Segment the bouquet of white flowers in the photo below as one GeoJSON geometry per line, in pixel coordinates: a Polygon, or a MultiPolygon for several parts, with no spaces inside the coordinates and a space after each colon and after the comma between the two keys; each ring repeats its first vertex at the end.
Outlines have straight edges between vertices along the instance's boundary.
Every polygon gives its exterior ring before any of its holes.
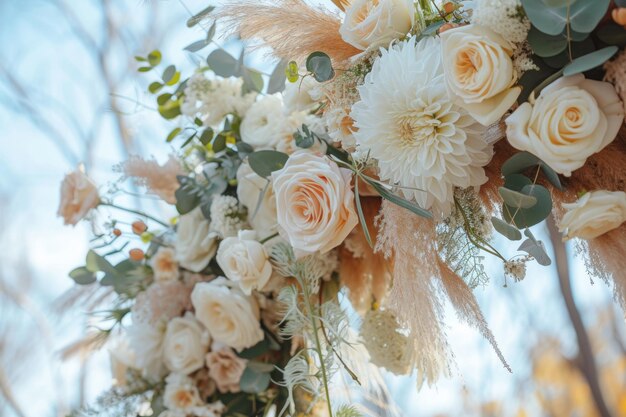
{"type": "Polygon", "coordinates": [[[244,39],[262,41],[280,61],[271,74],[264,74],[219,47],[213,50],[192,76],[184,80],[174,64],[161,69],[161,52],[136,57],[141,72],[159,71],[163,76],[148,86],[164,119],[176,124],[166,140],[181,147],[164,165],[135,156],[118,167],[123,179],[129,178],[178,210],[170,222],[115,204],[116,190],[103,196],[81,169],[65,177],[59,214],[73,225],[93,211],[122,210],[137,216],[133,223],[114,216],[103,222],[91,216],[100,227],[84,265],[69,274],[78,284],[109,288],[115,294],[114,325],[102,333],[118,343],[112,349],[118,384],[103,401],[149,402],[150,412],[166,417],[305,415],[346,417],[367,413],[353,404],[340,405],[331,393],[334,375],[343,373],[372,391],[361,371],[368,363],[401,375],[417,370],[420,380],[430,384],[450,372],[452,357],[443,329],[443,303],[449,299],[461,318],[479,330],[508,369],[471,290],[489,281],[484,265],[487,255],[503,263],[503,277],[522,281],[529,261],[548,266],[552,262],[544,245],[530,229],[552,215],[564,239],[577,239],[590,273],[613,283],[617,300],[626,306],[626,192],[626,142],[623,128],[626,93],[626,5],[623,0],[510,0],[492,1],[333,0],[344,17],[298,0],[232,1],[217,10],[211,6],[189,20],[188,26],[205,25],[207,37],[184,48],[196,56],[213,44],[218,20],[244,39]],[[493,241],[493,230],[515,243],[518,254],[507,258],[493,241]],[[356,326],[348,317],[344,295],[360,317],[356,326]]]}

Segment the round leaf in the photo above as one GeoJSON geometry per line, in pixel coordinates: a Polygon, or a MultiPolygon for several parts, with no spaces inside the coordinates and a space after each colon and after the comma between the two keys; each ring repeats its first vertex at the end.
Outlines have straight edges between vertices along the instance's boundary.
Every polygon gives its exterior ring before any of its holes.
{"type": "Polygon", "coordinates": [[[253,153],[248,156],[248,162],[255,173],[264,178],[266,178],[270,176],[272,172],[282,169],[287,161],[289,157],[287,154],[281,152],[268,150],[261,150],[253,153]]]}
{"type": "Polygon", "coordinates": [[[586,33],[589,33],[593,31],[604,16],[610,4],[610,0],[579,0],[570,5],[570,15],[569,15],[571,27],[574,31],[586,33]]]}
{"type": "Polygon", "coordinates": [[[557,55],[566,50],[568,44],[567,39],[561,34],[554,36],[548,35],[542,32],[533,26],[529,32],[528,37],[528,41],[534,53],[541,57],[549,57],[557,55]]]}
{"type": "Polygon", "coordinates": [[[510,240],[515,241],[521,240],[522,238],[521,232],[518,229],[502,220],[495,217],[492,217],[491,221],[496,231],[506,237],[510,240]]]}
{"type": "Polygon", "coordinates": [[[323,82],[331,80],[335,74],[330,57],[326,54],[318,51],[319,52],[314,52],[308,56],[306,63],[306,67],[308,71],[312,73],[315,79],[319,82],[323,82]]]}
{"type": "Polygon", "coordinates": [[[223,77],[228,77],[238,75],[238,69],[239,65],[238,60],[229,54],[225,51],[221,49],[217,49],[210,54],[207,58],[207,63],[212,70],[214,71],[216,75],[223,77]]]}
{"type": "Polygon", "coordinates": [[[503,199],[505,203],[510,207],[527,209],[532,207],[537,204],[537,200],[535,197],[528,195],[502,187],[498,189],[500,195],[503,199]]]}
{"type": "Polygon", "coordinates": [[[536,225],[545,219],[551,214],[552,208],[552,201],[550,193],[545,187],[538,185],[529,185],[522,188],[522,193],[537,198],[537,203],[532,208],[524,209],[525,208],[518,209],[504,204],[502,210],[504,219],[509,223],[513,224],[519,228],[527,228],[536,225]]]}
{"type": "Polygon", "coordinates": [[[522,0],[522,5],[527,16],[535,27],[546,34],[555,36],[561,34],[567,23],[567,6],[557,7],[549,7],[541,0],[522,0]]]}

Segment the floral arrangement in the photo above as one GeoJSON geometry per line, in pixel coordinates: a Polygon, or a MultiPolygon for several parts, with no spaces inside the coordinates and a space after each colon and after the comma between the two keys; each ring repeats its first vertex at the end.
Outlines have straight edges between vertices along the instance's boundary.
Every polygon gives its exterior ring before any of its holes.
{"type": "Polygon", "coordinates": [[[449,299],[460,318],[478,329],[508,368],[471,290],[487,283],[486,259],[501,260],[504,280],[523,281],[528,263],[552,264],[544,243],[536,239],[531,228],[552,217],[565,240],[574,239],[590,273],[614,285],[616,299],[626,308],[626,163],[624,119],[626,96],[626,3],[622,0],[477,0],[472,2],[411,0],[333,0],[338,9],[332,12],[299,0],[241,1],[205,9],[186,23],[206,29],[206,37],[184,48],[196,59],[208,46],[217,46],[186,80],[173,64],[161,69],[161,52],[136,57],[140,72],[163,74],[147,88],[155,97],[160,115],[175,126],[166,138],[174,152],[164,165],[135,156],[118,167],[122,181],[129,179],[177,210],[171,221],[116,205],[118,183],[103,195],[80,168],[63,180],[59,213],[72,226],[85,217],[92,220],[96,234],[84,265],[69,274],[79,285],[107,291],[114,306],[106,319],[114,324],[98,333],[91,342],[111,339],[117,385],[98,402],[102,408],[172,417],[307,415],[344,417],[368,414],[367,408],[339,400],[333,387],[341,374],[366,394],[385,399],[375,370],[379,367],[400,375],[416,371],[420,382],[433,383],[454,367],[443,324],[443,304],[449,299]],[[216,43],[217,22],[250,43],[268,47],[279,62],[271,75],[247,66],[243,54],[234,57],[216,43]],[[511,248],[502,247],[496,233],[511,241],[511,248]]]}

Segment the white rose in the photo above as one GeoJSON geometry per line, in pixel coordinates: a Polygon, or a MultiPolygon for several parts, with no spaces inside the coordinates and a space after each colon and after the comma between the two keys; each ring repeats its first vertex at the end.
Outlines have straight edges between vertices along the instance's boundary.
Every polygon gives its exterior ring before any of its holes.
{"type": "Polygon", "coordinates": [[[340,33],[344,41],[361,50],[383,46],[387,46],[392,40],[401,38],[408,34],[414,25],[416,9],[412,0],[353,0],[346,10],[345,18],[340,28],[340,33]]]}
{"type": "Polygon", "coordinates": [[[294,83],[288,82],[283,93],[284,105],[285,109],[290,112],[293,111],[309,111],[316,107],[317,103],[311,96],[311,91],[317,87],[319,83],[312,77],[305,77],[294,83]]]}
{"type": "Polygon", "coordinates": [[[587,158],[600,151],[615,139],[624,119],[624,108],[613,86],[609,83],[586,79],[581,73],[573,76],[561,78],[544,89],[536,100],[531,97],[528,103],[524,103],[506,120],[508,140],[513,147],[533,154],[542,160],[558,173],[568,176],[575,170],[583,166],[587,158]]]}
{"type": "Polygon", "coordinates": [[[622,223],[626,222],[626,193],[621,191],[617,192],[603,191],[599,191],[589,192],[584,195],[576,202],[569,204],[562,204],[567,211],[559,223],[559,228],[560,232],[565,233],[565,239],[578,238],[588,240],[593,239],[621,226],[622,223]]]}
{"type": "Polygon", "coordinates": [[[253,231],[246,230],[238,232],[238,237],[229,237],[221,242],[217,254],[216,258],[219,265],[230,280],[237,283],[241,289],[246,295],[250,295],[253,290],[262,290],[269,280],[272,274],[272,267],[269,261],[268,255],[263,245],[256,240],[256,233],[253,231]]]}
{"type": "Polygon", "coordinates": [[[100,204],[100,198],[96,187],[84,172],[84,168],[81,164],[74,172],[66,175],[61,185],[61,196],[57,216],[63,217],[65,225],[75,225],[86,216],[88,212],[100,204]]]}
{"type": "Polygon", "coordinates": [[[512,59],[513,45],[500,35],[485,27],[474,25],[468,25],[448,30],[441,34],[442,43],[444,75],[448,91],[458,105],[464,108],[480,123],[487,126],[497,122],[515,103],[521,92],[521,88],[515,86],[517,78],[512,59]]]}
{"type": "Polygon", "coordinates": [[[181,412],[186,413],[183,415],[189,414],[197,407],[203,405],[200,395],[197,388],[192,379],[185,375],[176,373],[171,373],[166,379],[166,383],[163,398],[164,405],[169,410],[176,412],[181,412]]]}
{"type": "Polygon", "coordinates": [[[177,259],[181,266],[194,272],[201,272],[208,264],[217,251],[217,242],[216,235],[210,231],[210,223],[204,216],[199,206],[191,212],[181,216],[178,223],[176,249],[177,259]]]}
{"type": "Polygon", "coordinates": [[[166,370],[163,361],[163,343],[165,332],[164,326],[153,326],[145,323],[133,322],[128,331],[128,341],[136,359],[134,368],[141,370],[144,377],[155,381],[160,379],[164,374],[166,370]]]}
{"type": "Polygon", "coordinates": [[[163,348],[164,362],[167,368],[171,371],[188,375],[203,367],[204,361],[204,356],[207,352],[210,341],[208,336],[199,322],[195,319],[191,313],[187,313],[184,317],[178,317],[171,320],[168,324],[165,336],[163,348]]]}
{"type": "Polygon", "coordinates": [[[354,195],[350,187],[351,171],[338,167],[336,163],[324,156],[318,156],[309,152],[301,151],[292,155],[282,169],[272,173],[272,177],[277,204],[277,216],[280,234],[296,249],[302,252],[311,253],[318,251],[325,253],[341,244],[359,221],[354,208],[354,195]]]}
{"type": "Polygon", "coordinates": [[[246,162],[240,166],[237,175],[237,196],[241,204],[247,207],[248,211],[248,222],[257,232],[261,239],[267,238],[276,232],[277,218],[276,202],[272,182],[257,175],[246,162]]]}
{"type": "Polygon", "coordinates": [[[237,393],[241,391],[239,383],[242,375],[247,365],[247,361],[237,356],[230,348],[225,347],[218,350],[214,350],[206,355],[206,363],[209,371],[209,375],[216,383],[218,390],[223,393],[237,393]]]}
{"type": "Polygon", "coordinates": [[[240,129],[242,140],[257,149],[263,149],[274,148],[280,139],[281,133],[281,128],[285,123],[286,117],[283,111],[283,103],[280,95],[269,95],[253,104],[242,121],[240,129]]]}
{"type": "Polygon", "coordinates": [[[237,288],[231,288],[230,284],[226,278],[221,277],[210,282],[197,283],[191,295],[192,303],[195,309],[195,314],[198,320],[208,329],[210,334],[215,341],[233,348],[238,351],[254,346],[265,337],[260,325],[260,310],[255,298],[247,296],[237,288]]]}

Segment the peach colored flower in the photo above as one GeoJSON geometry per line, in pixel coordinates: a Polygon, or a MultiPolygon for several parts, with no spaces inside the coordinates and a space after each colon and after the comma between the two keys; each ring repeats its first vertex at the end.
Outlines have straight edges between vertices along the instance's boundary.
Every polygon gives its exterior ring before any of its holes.
{"type": "Polygon", "coordinates": [[[240,387],[239,383],[242,375],[246,367],[247,361],[239,357],[229,347],[224,347],[218,350],[210,352],[206,355],[206,364],[209,371],[209,375],[216,383],[218,390],[223,393],[236,393],[240,392],[240,387]]]}
{"type": "Polygon", "coordinates": [[[272,178],[276,197],[279,232],[294,248],[302,252],[311,253],[318,251],[325,253],[341,244],[358,222],[358,218],[354,208],[354,195],[351,189],[351,173],[348,169],[339,168],[336,163],[324,156],[318,156],[306,151],[300,151],[292,155],[282,169],[273,173],[272,178]]]}
{"type": "Polygon", "coordinates": [[[61,197],[57,215],[63,217],[65,225],[75,225],[86,216],[88,212],[100,204],[100,198],[96,187],[84,172],[84,168],[81,164],[74,172],[66,175],[61,185],[61,197]]]}
{"type": "Polygon", "coordinates": [[[179,270],[178,263],[176,259],[176,253],[174,249],[167,247],[160,247],[154,256],[151,260],[151,264],[154,272],[154,278],[156,282],[176,281],[179,277],[179,270]]]}
{"type": "Polygon", "coordinates": [[[147,188],[152,193],[163,199],[167,203],[172,204],[176,204],[175,191],[180,187],[176,176],[184,174],[182,166],[178,160],[171,155],[165,165],[159,165],[157,161],[153,160],[145,160],[139,157],[133,157],[123,164],[121,168],[124,174],[129,177],[133,177],[138,184],[147,188]]]}

